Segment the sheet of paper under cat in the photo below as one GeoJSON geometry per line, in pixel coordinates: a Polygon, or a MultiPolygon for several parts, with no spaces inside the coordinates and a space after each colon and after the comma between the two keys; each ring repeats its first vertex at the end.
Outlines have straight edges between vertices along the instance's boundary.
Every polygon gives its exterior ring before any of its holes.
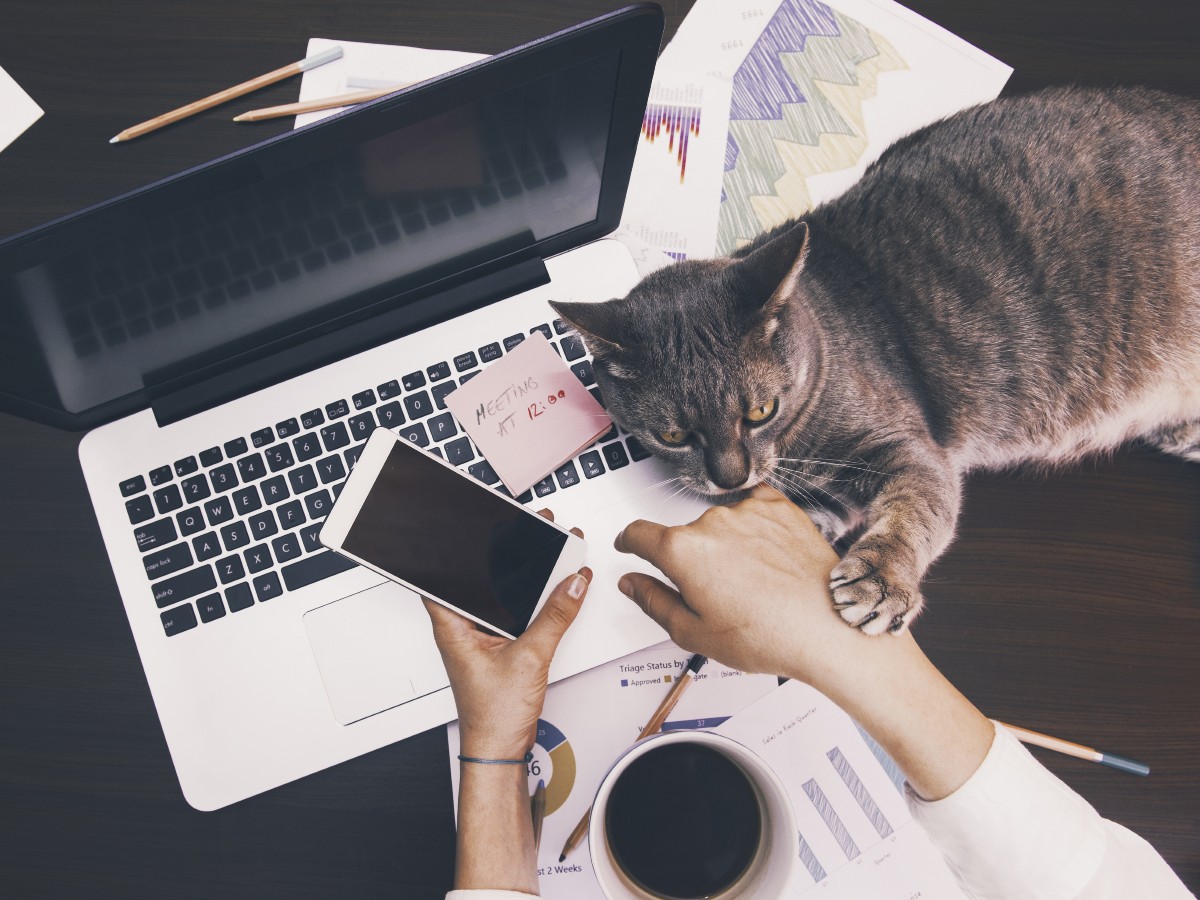
{"type": "Polygon", "coordinates": [[[765,480],[808,508],[830,539],[858,535],[832,576],[832,600],[845,621],[869,633],[903,630],[921,609],[920,578],[953,538],[965,472],[1032,461],[1065,462],[1139,437],[1188,460],[1200,459],[1200,102],[1147,90],[1058,88],[978,106],[916,132],[892,145],[849,192],[756,239],[729,258],[683,262],[648,276],[627,297],[600,304],[555,304],[594,352],[597,379],[613,419],[677,467],[685,483],[709,495],[730,495],[765,480]]]}

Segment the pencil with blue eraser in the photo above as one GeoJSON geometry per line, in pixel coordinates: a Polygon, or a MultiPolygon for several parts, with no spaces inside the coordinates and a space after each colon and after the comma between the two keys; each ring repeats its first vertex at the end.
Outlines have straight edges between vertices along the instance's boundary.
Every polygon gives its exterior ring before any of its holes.
{"type": "Polygon", "coordinates": [[[1135,774],[1145,776],[1150,773],[1150,767],[1144,764],[1118,755],[1103,752],[1090,747],[1003,723],[997,722],[1023,742],[1101,764],[1135,774]]]}

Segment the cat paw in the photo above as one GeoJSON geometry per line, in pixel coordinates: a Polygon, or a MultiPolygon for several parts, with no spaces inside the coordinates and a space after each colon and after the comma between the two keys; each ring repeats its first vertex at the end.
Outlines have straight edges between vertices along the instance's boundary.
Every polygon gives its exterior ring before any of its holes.
{"type": "Polygon", "coordinates": [[[830,585],[835,609],[848,624],[868,634],[877,635],[885,632],[900,633],[907,627],[920,611],[923,601],[919,591],[907,586],[907,580],[888,575],[879,555],[875,552],[853,550],[831,572],[830,585]]]}

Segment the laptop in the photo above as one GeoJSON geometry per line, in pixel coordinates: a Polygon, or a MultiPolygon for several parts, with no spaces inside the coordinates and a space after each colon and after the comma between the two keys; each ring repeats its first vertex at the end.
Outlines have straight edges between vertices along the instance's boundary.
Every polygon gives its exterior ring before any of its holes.
{"type": "MultiPolygon", "coordinates": [[[[95,206],[0,243],[0,310],[6,324],[0,361],[0,408],[59,428],[91,429],[79,446],[80,463],[184,797],[196,809],[216,809],[454,719],[454,705],[425,613],[416,596],[321,547],[319,528],[372,428],[386,427],[500,491],[497,476],[444,406],[446,395],[537,331],[546,336],[588,389],[595,390],[586,347],[549,308],[549,300],[600,301],[625,294],[639,277],[627,248],[605,237],[619,221],[663,26],[660,8],[645,3],[620,10],[95,206]]],[[[614,535],[634,517],[681,523],[700,512],[700,501],[672,495],[671,475],[631,437],[614,429],[519,499],[585,531],[596,576],[592,596],[555,657],[554,681],[664,639],[663,633],[614,589],[631,562],[611,549],[614,535]]]]}

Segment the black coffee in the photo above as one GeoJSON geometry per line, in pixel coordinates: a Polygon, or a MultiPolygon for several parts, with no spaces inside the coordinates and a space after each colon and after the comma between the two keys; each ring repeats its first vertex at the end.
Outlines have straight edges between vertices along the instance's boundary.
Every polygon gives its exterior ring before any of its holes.
{"type": "Polygon", "coordinates": [[[631,878],[650,893],[683,900],[708,897],[733,885],[753,861],[760,840],[762,823],[758,796],[750,780],[734,762],[711,748],[698,744],[676,743],[653,749],[637,759],[620,775],[610,794],[605,814],[606,837],[616,862],[631,878]]]}

